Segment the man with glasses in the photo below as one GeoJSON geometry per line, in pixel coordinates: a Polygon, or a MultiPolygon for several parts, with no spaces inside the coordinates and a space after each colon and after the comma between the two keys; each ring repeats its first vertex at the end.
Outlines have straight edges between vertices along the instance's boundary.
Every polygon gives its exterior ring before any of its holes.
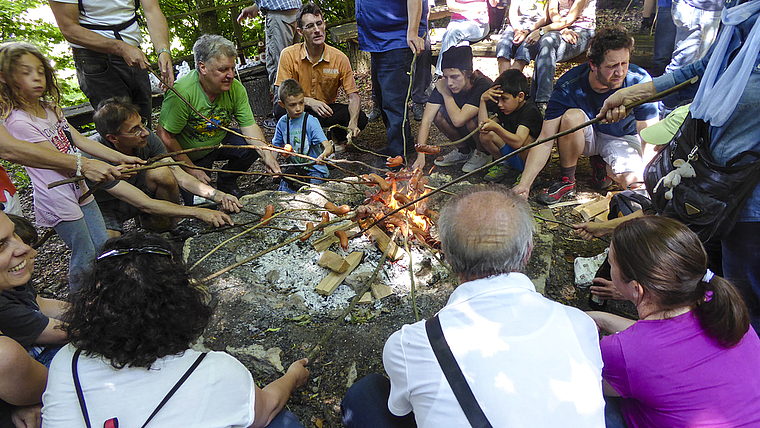
{"type": "MultiPolygon", "coordinates": [[[[368,122],[366,115],[362,112],[357,88],[352,69],[347,56],[336,48],[326,45],[326,26],[320,9],[315,3],[306,3],[299,10],[296,18],[297,30],[303,38],[304,42],[289,47],[282,51],[278,68],[275,90],[287,79],[297,80],[304,90],[306,111],[317,117],[324,128],[334,125],[340,125],[349,129],[353,137],[356,137],[368,122]],[[348,105],[335,102],[340,86],[348,96],[348,105]]],[[[347,132],[343,129],[333,128],[331,139],[338,144],[347,140],[347,132]]],[[[285,114],[285,109],[277,104],[274,112],[276,119],[285,114]]]]}
{"type": "MultiPolygon", "coordinates": [[[[233,223],[228,215],[219,211],[189,206],[179,205],[181,188],[190,193],[202,197],[220,204],[224,210],[238,212],[242,206],[236,197],[216,189],[204,183],[177,166],[166,166],[139,172],[126,179],[107,183],[95,191],[94,195],[103,215],[109,236],[113,237],[121,235],[125,221],[143,213],[155,216],[140,216],[144,226],[150,228],[160,228],[163,219],[171,216],[171,220],[162,226],[175,228],[181,217],[190,217],[197,218],[215,226],[233,223]]],[[[167,153],[160,139],[146,127],[139,114],[137,106],[124,97],[107,99],[101,102],[93,118],[98,135],[95,139],[111,149],[147,160],[167,153]]],[[[172,159],[164,158],[158,162],[169,163],[172,159]]]]}

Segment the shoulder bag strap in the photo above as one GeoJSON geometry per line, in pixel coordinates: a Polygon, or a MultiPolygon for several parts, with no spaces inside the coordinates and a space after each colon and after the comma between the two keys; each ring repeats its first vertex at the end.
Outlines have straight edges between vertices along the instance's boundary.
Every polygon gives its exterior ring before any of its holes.
{"type": "Polygon", "coordinates": [[[145,422],[141,427],[144,428],[154,417],[188,378],[206,356],[208,354],[205,352],[200,354],[193,364],[177,382],[174,386],[166,395],[159,405],[155,409],[148,419],[145,422]]]}
{"type": "Polygon", "coordinates": [[[472,392],[443,334],[438,315],[428,319],[425,324],[427,335],[438,362],[458,402],[470,424],[474,428],[491,428],[492,426],[483,412],[472,392]]]}
{"type": "Polygon", "coordinates": [[[81,349],[76,349],[73,356],[72,361],[72,370],[74,383],[77,396],[78,400],[85,424],[87,428],[91,428],[91,424],[87,410],[86,405],[78,375],[77,364],[79,356],[81,353],[81,349]]]}

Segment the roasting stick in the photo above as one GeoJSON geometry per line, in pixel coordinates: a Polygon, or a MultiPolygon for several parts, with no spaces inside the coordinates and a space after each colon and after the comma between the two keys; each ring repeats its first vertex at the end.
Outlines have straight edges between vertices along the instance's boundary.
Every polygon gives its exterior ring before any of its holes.
{"type": "MultiPolygon", "coordinates": [[[[362,233],[368,229],[392,215],[414,204],[439,192],[480,172],[488,169],[511,157],[530,149],[531,148],[582,129],[588,126],[599,122],[601,118],[594,118],[584,123],[541,140],[538,140],[528,145],[522,147],[471,172],[465,174],[403,205],[396,209],[391,211],[360,230],[355,236],[362,233]]],[[[652,102],[657,100],[697,82],[698,76],[693,77],[693,78],[673,87],[638,101],[633,102],[625,106],[626,112],[630,113],[634,108],[646,103],[652,102]]]]}

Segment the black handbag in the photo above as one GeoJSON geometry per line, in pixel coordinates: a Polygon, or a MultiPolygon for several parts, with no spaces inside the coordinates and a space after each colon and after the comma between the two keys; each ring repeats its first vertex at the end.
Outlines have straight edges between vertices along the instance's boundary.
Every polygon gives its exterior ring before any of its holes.
{"type": "Polygon", "coordinates": [[[695,119],[689,114],[670,143],[654,157],[645,169],[644,180],[652,201],[652,205],[658,214],[681,221],[697,234],[702,242],[720,238],[730,233],[742,209],[760,180],[760,153],[753,151],[742,152],[728,161],[725,166],[716,163],[710,151],[710,125],[701,119],[695,119]],[[673,188],[672,199],[665,198],[665,193],[670,189],[658,184],[662,178],[675,169],[673,163],[678,159],[683,159],[692,166],[696,174],[694,178],[683,178],[679,184],[673,188]]]}

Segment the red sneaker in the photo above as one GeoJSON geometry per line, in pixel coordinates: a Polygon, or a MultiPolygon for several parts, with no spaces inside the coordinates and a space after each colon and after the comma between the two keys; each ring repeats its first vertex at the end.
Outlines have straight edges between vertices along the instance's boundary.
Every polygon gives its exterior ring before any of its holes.
{"type": "Polygon", "coordinates": [[[543,204],[548,205],[558,202],[566,195],[573,195],[575,192],[575,181],[571,182],[568,177],[562,177],[561,181],[558,181],[549,186],[545,191],[537,196],[537,201],[543,204]]]}

